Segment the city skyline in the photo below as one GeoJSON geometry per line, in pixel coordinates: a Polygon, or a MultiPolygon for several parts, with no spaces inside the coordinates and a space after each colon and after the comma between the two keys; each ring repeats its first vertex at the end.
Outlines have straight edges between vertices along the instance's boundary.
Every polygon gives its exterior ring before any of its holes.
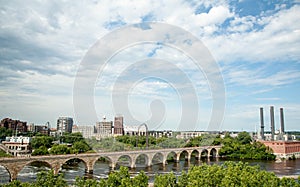
{"type": "MultiPolygon", "coordinates": [[[[154,2],[124,1],[120,2],[110,1],[97,1],[81,3],[72,1],[63,3],[52,1],[46,3],[9,1],[0,3],[1,24],[0,35],[0,71],[1,75],[0,90],[0,119],[8,117],[43,125],[48,121],[54,127],[59,116],[69,116],[74,118],[74,124],[77,124],[73,103],[73,88],[76,75],[81,62],[87,52],[98,40],[111,32],[124,26],[137,23],[160,22],[181,27],[201,40],[210,52],[218,65],[224,80],[226,105],[223,123],[218,130],[243,130],[252,131],[260,126],[259,110],[262,106],[266,112],[273,105],[275,109],[275,128],[280,129],[279,108],[284,108],[286,131],[299,130],[300,112],[300,102],[298,94],[300,90],[300,17],[300,1],[251,1],[247,0],[235,1],[207,1],[170,1],[154,2]]],[[[112,92],[117,79],[123,76],[126,81],[134,83],[128,98],[130,112],[141,124],[151,118],[151,101],[162,101],[152,106],[158,111],[163,103],[165,112],[160,124],[148,124],[150,129],[164,129],[177,130],[182,105],[180,96],[174,86],[167,81],[157,77],[146,77],[137,80],[139,74],[146,75],[151,71],[161,71],[170,76],[178,87],[185,87],[184,83],[171,70],[154,64],[144,64],[143,68],[132,63],[145,59],[164,59],[172,63],[185,74],[194,87],[199,105],[198,120],[192,130],[206,130],[212,106],[210,86],[204,73],[198,70],[189,57],[175,49],[159,43],[153,44],[146,43],[125,48],[110,59],[95,83],[94,99],[99,122],[104,114],[112,121],[117,114],[112,103],[112,92]]],[[[265,113],[265,130],[270,129],[269,113],[265,113]]],[[[139,125],[127,120],[124,115],[124,123],[130,125],[139,125]]],[[[97,121],[87,121],[81,125],[94,125],[97,121]]],[[[193,107],[187,109],[193,111],[193,107]]]]}

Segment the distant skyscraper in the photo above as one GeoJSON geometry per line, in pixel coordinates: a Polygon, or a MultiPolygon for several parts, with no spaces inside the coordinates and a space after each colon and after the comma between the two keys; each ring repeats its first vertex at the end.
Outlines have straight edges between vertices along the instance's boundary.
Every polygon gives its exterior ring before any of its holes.
{"type": "Polygon", "coordinates": [[[72,132],[73,120],[72,118],[68,117],[59,117],[59,119],[57,121],[57,132],[60,134],[64,134],[62,133],[67,132],[71,133],[72,132]]]}
{"type": "Polygon", "coordinates": [[[106,121],[106,117],[104,116],[102,121],[100,122],[96,122],[96,132],[99,137],[107,137],[112,135],[112,131],[113,123],[112,121],[106,121]]]}
{"type": "Polygon", "coordinates": [[[123,117],[121,116],[117,116],[116,118],[115,116],[114,123],[114,135],[124,135],[123,119],[123,117]]]}

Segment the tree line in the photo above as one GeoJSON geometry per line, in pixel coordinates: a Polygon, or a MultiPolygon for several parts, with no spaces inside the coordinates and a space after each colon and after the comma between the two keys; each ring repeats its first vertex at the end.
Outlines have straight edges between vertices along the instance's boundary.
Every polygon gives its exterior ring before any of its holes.
{"type": "MultiPolygon", "coordinates": [[[[123,136],[102,138],[101,140],[96,140],[95,138],[87,139],[83,138],[82,133],[65,133],[61,136],[56,138],[51,136],[41,135],[37,135],[32,138],[31,145],[33,151],[32,155],[66,154],[80,153],[98,151],[121,151],[141,149],[146,149],[146,136],[139,136],[141,137],[125,135],[123,136]]],[[[204,135],[188,139],[184,139],[173,137],[162,137],[156,138],[152,136],[148,136],[148,149],[169,148],[192,147],[215,145],[222,145],[222,147],[219,151],[219,156],[220,156],[232,159],[243,159],[266,160],[273,160],[277,157],[271,152],[273,151],[262,144],[262,143],[253,141],[250,135],[246,132],[240,132],[236,138],[231,137],[229,133],[226,133],[224,138],[221,138],[220,135],[204,134],[204,135]]],[[[7,156],[6,154],[0,153],[0,156],[7,156]]],[[[3,131],[3,134],[8,133],[3,131]]]]}
{"type": "Polygon", "coordinates": [[[92,150],[92,149],[82,136],[81,133],[64,133],[63,135],[58,138],[54,138],[56,137],[42,135],[34,137],[31,142],[32,149],[34,150],[32,154],[33,156],[36,155],[61,154],[82,153],[87,152],[92,150]]]}

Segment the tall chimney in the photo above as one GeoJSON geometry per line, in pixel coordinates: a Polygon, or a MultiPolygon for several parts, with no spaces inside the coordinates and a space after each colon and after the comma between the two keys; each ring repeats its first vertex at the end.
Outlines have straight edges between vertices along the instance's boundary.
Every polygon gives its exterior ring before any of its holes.
{"type": "Polygon", "coordinates": [[[265,139],[264,136],[264,118],[263,113],[263,109],[261,106],[260,110],[260,114],[261,128],[261,132],[260,130],[261,135],[261,139],[264,140],[265,139]]]}
{"type": "Polygon", "coordinates": [[[281,127],[280,131],[281,129],[281,134],[284,134],[285,133],[284,126],[284,117],[283,108],[280,108],[280,117],[281,127]]]}
{"type": "Polygon", "coordinates": [[[270,109],[270,114],[271,128],[271,141],[274,141],[275,128],[274,119],[274,106],[271,106],[270,109]]]}

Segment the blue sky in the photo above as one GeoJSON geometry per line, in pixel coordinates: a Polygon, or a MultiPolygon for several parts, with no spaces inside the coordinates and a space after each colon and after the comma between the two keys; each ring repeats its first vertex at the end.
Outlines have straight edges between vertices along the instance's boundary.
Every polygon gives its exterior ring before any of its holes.
{"type": "MultiPolygon", "coordinates": [[[[76,75],[83,58],[95,43],[116,30],[132,24],[147,22],[158,22],[172,25],[182,28],[202,41],[219,66],[225,84],[225,107],[223,123],[219,125],[219,130],[253,130],[259,127],[259,108],[264,106],[266,129],[269,129],[269,106],[275,106],[276,126],[279,127],[279,108],[284,107],[286,130],[299,130],[300,112],[300,4],[300,0],[254,0],[216,1],[206,0],[184,1],[174,0],[152,1],[119,1],[109,0],[95,1],[48,1],[44,2],[30,1],[0,1],[0,118],[10,117],[37,124],[43,124],[49,121],[54,127],[58,116],[72,116],[79,125],[95,125],[95,120],[78,121],[74,110],[73,99],[73,88],[76,75]]],[[[159,42],[150,44],[146,42],[125,47],[108,60],[105,67],[99,73],[94,89],[94,98],[95,110],[99,119],[105,114],[110,121],[118,111],[114,99],[114,91],[128,90],[128,108],[135,121],[125,117],[125,124],[132,125],[148,121],[151,129],[207,130],[213,103],[211,88],[203,71],[195,66],[190,58],[181,51],[159,42]],[[182,118],[183,102],[190,103],[186,109],[192,115],[195,109],[193,104],[197,103],[198,116],[196,124],[179,128],[178,121],[182,118]],[[192,85],[197,98],[186,98],[177,90],[187,85],[186,79],[192,85]],[[147,59],[153,62],[157,59],[164,60],[171,64],[163,67],[151,62],[138,63],[147,59]],[[161,114],[160,118],[151,122],[151,110],[161,114]],[[121,80],[125,82],[117,88],[113,86],[121,80]],[[164,79],[156,75],[157,71],[168,78],[164,79]]],[[[187,124],[193,123],[187,120],[187,124]]]]}

